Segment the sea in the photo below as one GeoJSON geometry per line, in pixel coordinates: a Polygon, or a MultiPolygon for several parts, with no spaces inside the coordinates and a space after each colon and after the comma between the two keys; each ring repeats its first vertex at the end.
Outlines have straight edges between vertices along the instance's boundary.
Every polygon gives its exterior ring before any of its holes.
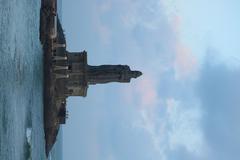
{"type": "MultiPolygon", "coordinates": [[[[45,151],[45,144],[43,124],[43,53],[41,44],[39,38],[39,28],[40,10],[41,0],[0,0],[0,160],[46,160],[45,151]]],[[[60,134],[58,135],[57,142],[52,150],[48,159],[51,160],[62,160],[62,130],[60,130],[60,134]]],[[[60,0],[58,4],[62,4],[60,0]]]]}

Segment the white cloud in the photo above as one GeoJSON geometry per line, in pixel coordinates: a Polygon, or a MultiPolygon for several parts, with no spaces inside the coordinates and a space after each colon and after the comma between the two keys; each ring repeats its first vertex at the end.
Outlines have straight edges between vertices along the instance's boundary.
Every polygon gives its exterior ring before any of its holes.
{"type": "Polygon", "coordinates": [[[184,104],[177,100],[171,98],[166,100],[165,105],[167,106],[156,106],[153,108],[143,108],[140,112],[141,117],[138,121],[134,126],[143,129],[151,138],[153,146],[158,155],[160,159],[165,160],[170,156],[169,153],[176,151],[180,148],[184,148],[188,153],[188,154],[192,154],[198,157],[203,157],[206,146],[205,140],[201,128],[201,121],[202,115],[200,110],[198,106],[193,106],[189,109],[188,107],[184,106],[184,104]],[[160,107],[166,107],[161,109],[160,107]]]}
{"type": "Polygon", "coordinates": [[[201,122],[202,114],[200,108],[196,106],[191,106],[190,108],[186,109],[181,102],[173,99],[168,99],[167,102],[167,120],[169,124],[169,138],[170,150],[174,150],[178,148],[178,146],[182,146],[186,148],[186,150],[192,153],[199,155],[201,155],[204,147],[204,138],[203,133],[200,126],[201,126],[201,122]]]}

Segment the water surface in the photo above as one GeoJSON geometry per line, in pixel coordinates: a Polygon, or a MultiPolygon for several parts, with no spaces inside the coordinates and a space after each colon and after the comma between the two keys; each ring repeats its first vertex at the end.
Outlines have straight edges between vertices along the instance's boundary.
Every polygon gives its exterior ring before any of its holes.
{"type": "Polygon", "coordinates": [[[43,55],[41,45],[39,39],[39,22],[40,0],[0,0],[0,65],[0,123],[0,160],[19,160],[26,159],[30,157],[34,160],[41,160],[45,159],[44,141],[43,118],[43,55]],[[30,147],[27,142],[26,133],[27,127],[31,131],[30,138],[30,147]]]}

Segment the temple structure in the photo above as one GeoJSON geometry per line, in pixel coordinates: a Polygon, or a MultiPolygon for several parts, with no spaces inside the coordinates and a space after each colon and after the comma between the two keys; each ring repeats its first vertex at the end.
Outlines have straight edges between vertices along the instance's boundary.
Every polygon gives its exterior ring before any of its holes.
{"type": "Polygon", "coordinates": [[[102,84],[112,82],[128,83],[133,78],[137,78],[143,74],[139,71],[132,71],[128,65],[108,65],[92,66],[87,63],[87,51],[79,52],[68,52],[66,49],[66,39],[60,22],[57,15],[57,0],[42,0],[40,15],[40,38],[44,53],[44,120],[45,142],[46,155],[48,155],[54,144],[61,124],[65,124],[68,116],[66,106],[66,101],[69,96],[81,96],[86,97],[89,85],[102,84]]]}
{"type": "Polygon", "coordinates": [[[143,74],[139,71],[132,71],[129,66],[125,65],[106,65],[94,66],[88,65],[87,60],[87,51],[79,52],[70,52],[66,51],[65,44],[57,44],[57,49],[54,53],[52,57],[51,77],[53,77],[52,80],[54,81],[51,86],[54,90],[52,93],[55,105],[57,109],[59,122],[61,124],[65,124],[67,116],[66,109],[66,101],[67,97],[72,96],[80,96],[87,97],[87,90],[90,85],[103,84],[112,82],[129,83],[132,78],[137,78],[143,74]],[[65,52],[56,51],[60,49],[65,52]]]}

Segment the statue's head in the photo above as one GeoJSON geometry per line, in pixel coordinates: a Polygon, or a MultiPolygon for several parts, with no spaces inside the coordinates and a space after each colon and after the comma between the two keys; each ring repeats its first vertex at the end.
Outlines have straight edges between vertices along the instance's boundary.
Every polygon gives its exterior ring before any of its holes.
{"type": "Polygon", "coordinates": [[[142,72],[138,71],[130,71],[131,73],[130,72],[131,78],[137,78],[142,75],[142,72]]]}

